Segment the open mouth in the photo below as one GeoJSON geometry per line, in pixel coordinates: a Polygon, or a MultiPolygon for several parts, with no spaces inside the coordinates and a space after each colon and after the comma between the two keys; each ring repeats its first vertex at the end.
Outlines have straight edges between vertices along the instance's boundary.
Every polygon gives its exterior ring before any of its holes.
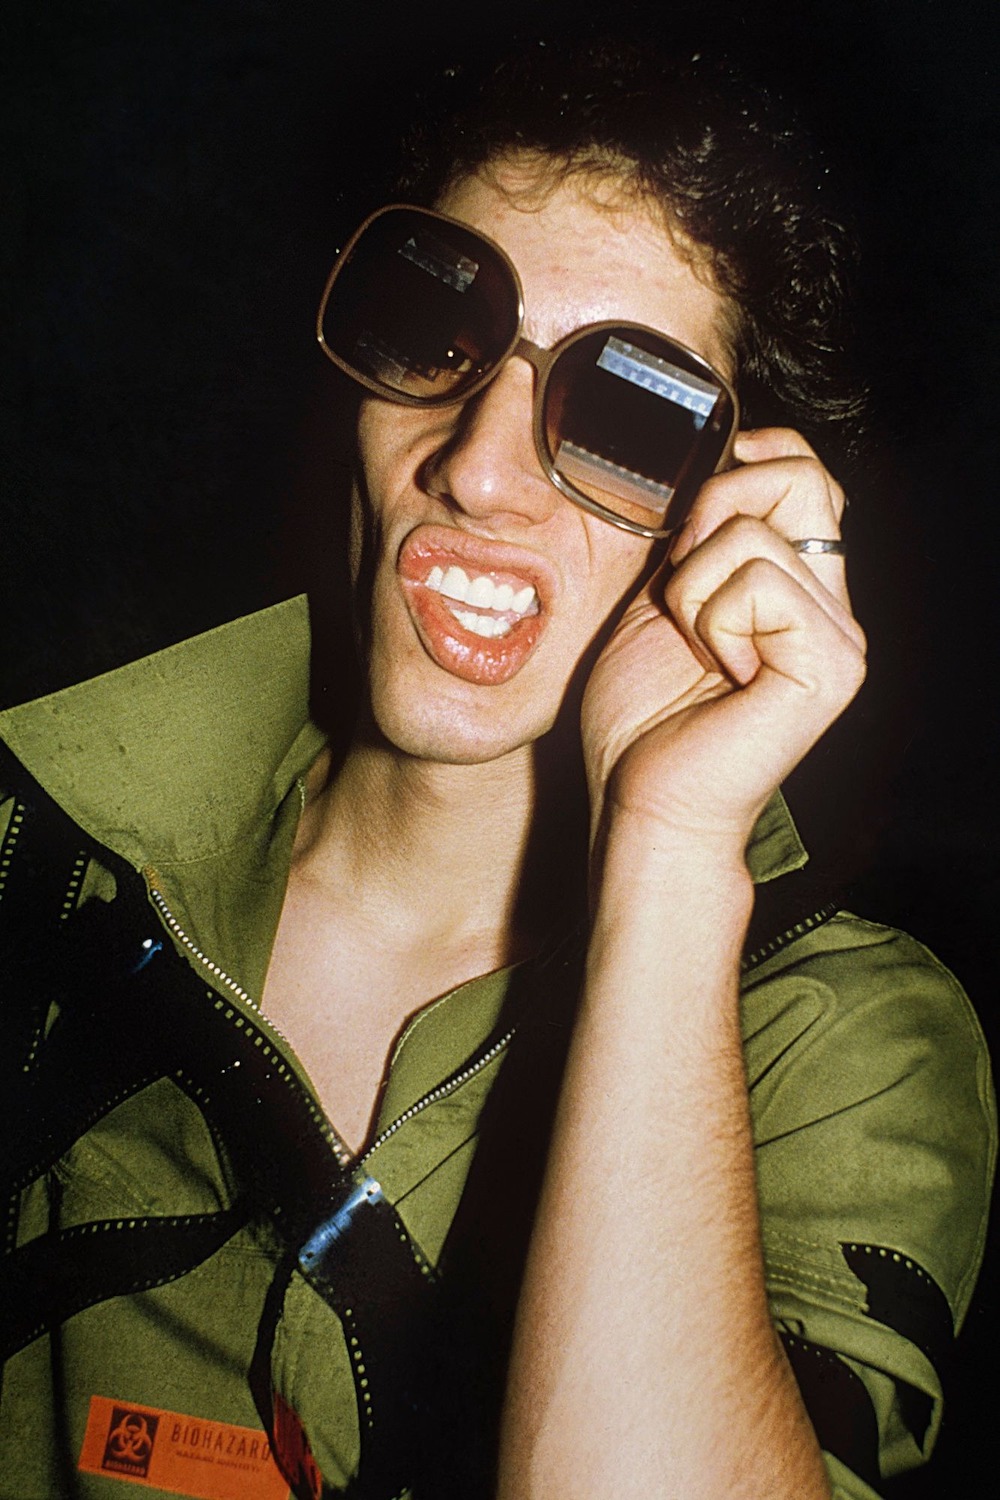
{"type": "Polygon", "coordinates": [[[439,594],[461,626],[471,633],[487,639],[496,639],[505,636],[523,619],[539,612],[538,596],[533,584],[524,584],[519,587],[510,581],[499,582],[489,574],[479,574],[471,578],[462,567],[452,564],[445,569],[435,563],[424,582],[425,587],[439,594]]]}
{"type": "Polygon", "coordinates": [[[464,680],[490,686],[506,682],[524,666],[541,637],[546,619],[536,580],[528,577],[519,557],[505,556],[508,550],[436,528],[422,528],[405,541],[399,557],[399,570],[410,612],[426,650],[438,665],[464,680]]]}

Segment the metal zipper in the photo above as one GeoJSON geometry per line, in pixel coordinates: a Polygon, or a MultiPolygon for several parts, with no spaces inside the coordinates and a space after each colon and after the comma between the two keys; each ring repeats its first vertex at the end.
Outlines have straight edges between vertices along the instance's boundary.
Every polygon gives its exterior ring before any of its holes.
{"type": "MultiPolygon", "coordinates": [[[[507,1048],[516,1031],[516,1027],[512,1027],[477,1058],[427,1092],[380,1133],[373,1143],[356,1157],[328,1119],[336,1153],[343,1166],[362,1166],[393,1135],[406,1123],[431,1105],[448,1096],[477,1074],[507,1048]]],[[[173,914],[155,882],[155,871],[148,866],[144,872],[150,895],[169,931],[203,967],[211,973],[215,981],[224,985],[263,1019],[289,1050],[294,1050],[287,1038],[264,1014],[258,1002],[189,938],[173,914]]]]}
{"type": "MultiPolygon", "coordinates": [[[[172,913],[157,884],[157,874],[153,866],[147,865],[142,871],[150,894],[168,928],[177,939],[213,976],[259,1015],[265,1019],[273,1032],[290,1048],[291,1044],[281,1032],[264,1014],[259,1003],[240,985],[219,966],[212,961],[186,934],[172,913]]],[[[298,792],[301,812],[305,802],[305,780],[300,776],[295,783],[298,792]]]]}
{"type": "MultiPolygon", "coordinates": [[[[148,867],[144,872],[151,897],[157,907],[164,922],[172,934],[213,976],[217,981],[223,984],[258,1014],[262,1014],[259,1003],[241,986],[218,965],[213,962],[186,934],[174,916],[161,892],[153,883],[154,872],[148,867]]],[[[280,1032],[272,1027],[280,1037],[280,1032]]],[[[287,1043],[287,1038],[281,1037],[287,1043]]]]}
{"type": "MultiPolygon", "coordinates": [[[[262,1010],[260,1005],[249,992],[208,957],[185,932],[170,909],[168,903],[156,884],[156,871],[147,866],[143,872],[149,892],[162,920],[176,940],[209,972],[215,984],[224,986],[263,1020],[289,1051],[295,1052],[289,1040],[262,1010]]],[[[330,1145],[339,1164],[347,1170],[354,1162],[353,1153],[313,1095],[313,1102],[328,1129],[330,1145]]]]}
{"type": "Polygon", "coordinates": [[[512,1028],[494,1043],[476,1059],[442,1082],[419,1099],[390,1124],[357,1159],[358,1165],[362,1165],[403,1125],[430,1105],[448,1096],[483,1069],[508,1046],[516,1032],[516,1026],[512,1028]]]}

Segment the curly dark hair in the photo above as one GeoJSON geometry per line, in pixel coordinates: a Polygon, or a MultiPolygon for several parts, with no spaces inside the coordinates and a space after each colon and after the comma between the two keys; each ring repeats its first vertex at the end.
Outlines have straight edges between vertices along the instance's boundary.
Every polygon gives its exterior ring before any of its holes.
{"type": "Polygon", "coordinates": [[[449,69],[422,105],[417,123],[406,133],[395,191],[414,202],[433,203],[461,178],[516,151],[539,154],[561,173],[597,174],[660,205],[675,233],[704,253],[717,285],[729,303],[737,389],[750,424],[787,423],[798,427],[822,447],[849,456],[855,451],[862,426],[866,395],[848,360],[849,304],[858,246],[848,218],[832,201],[829,169],[793,115],[731,60],[696,51],[673,57],[627,41],[588,41],[575,48],[537,40],[489,67],[449,69]]]}

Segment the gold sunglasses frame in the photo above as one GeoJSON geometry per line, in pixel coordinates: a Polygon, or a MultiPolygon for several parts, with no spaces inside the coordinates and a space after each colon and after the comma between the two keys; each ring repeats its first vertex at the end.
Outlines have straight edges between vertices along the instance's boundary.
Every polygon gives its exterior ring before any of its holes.
{"type": "MultiPolygon", "coordinates": [[[[571,502],[621,530],[655,540],[673,536],[685,519],[688,506],[675,524],[665,528],[653,528],[628,520],[587,495],[559,472],[549,455],[544,426],[546,391],[550,374],[561,356],[583,337],[612,330],[650,335],[682,353],[704,377],[717,384],[730,402],[731,424],[713,473],[729,466],[740,413],[738,398],[730,383],[702,356],[679,340],[651,326],[627,320],[606,320],[582,326],[547,349],[523,337],[524,307],[523,289],[516,267],[507,252],[489,236],[455,218],[418,205],[395,203],[384,206],[367,217],[338,252],[323,291],[316,317],[316,338],[325,356],[348,377],[377,396],[398,405],[432,409],[462,404],[483,392],[512,357],[524,358],[537,373],[533,398],[532,432],[537,456],[548,481],[571,502]],[[507,270],[516,299],[517,320],[515,333],[502,356],[458,393],[439,396],[414,396],[382,385],[345,361],[326,341],[323,327],[331,290],[350,259],[352,251],[371,225],[384,216],[401,210],[460,229],[465,234],[483,243],[507,270]]],[[[681,473],[674,494],[682,486],[688,465],[681,473]]]]}

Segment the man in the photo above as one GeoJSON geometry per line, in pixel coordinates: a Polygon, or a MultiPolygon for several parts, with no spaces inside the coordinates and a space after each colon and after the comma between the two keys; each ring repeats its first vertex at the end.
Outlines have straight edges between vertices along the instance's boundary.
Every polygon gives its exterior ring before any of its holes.
{"type": "Polygon", "coordinates": [[[305,718],[303,612],[295,602],[3,717],[12,786],[5,851],[11,976],[21,999],[9,1060],[19,1128],[12,1158],[2,1469],[14,1495],[112,1495],[134,1480],[165,1493],[224,1494],[230,1455],[243,1493],[398,1495],[862,1497],[927,1453],[939,1417],[934,1357],[967,1304],[980,1250],[993,1140],[992,1100],[979,1034],[956,984],[913,942],[816,903],[754,906],[754,882],[790,881],[806,857],[776,789],[858,690],[865,642],[849,608],[840,535],[843,495],[804,437],[784,425],[738,426],[737,397],[821,423],[853,413],[830,379],[844,241],[784,134],[722,74],[603,51],[508,69],[410,184],[421,207],[376,214],[340,257],[320,311],[323,347],[360,385],[350,564],[364,684],[355,733],[338,761],[305,718]]]}

